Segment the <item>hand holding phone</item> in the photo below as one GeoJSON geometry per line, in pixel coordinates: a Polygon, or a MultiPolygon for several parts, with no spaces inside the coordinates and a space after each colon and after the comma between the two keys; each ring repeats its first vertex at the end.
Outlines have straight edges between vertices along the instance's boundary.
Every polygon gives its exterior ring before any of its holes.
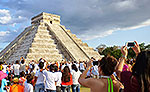
{"type": "Polygon", "coordinates": [[[132,42],[127,42],[127,45],[125,46],[130,47],[134,47],[136,44],[134,41],[132,42]]]}

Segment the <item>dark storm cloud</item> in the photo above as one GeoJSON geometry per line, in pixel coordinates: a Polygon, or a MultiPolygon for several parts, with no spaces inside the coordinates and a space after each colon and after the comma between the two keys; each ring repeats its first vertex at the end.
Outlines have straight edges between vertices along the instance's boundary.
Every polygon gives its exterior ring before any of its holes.
{"type": "MultiPolygon", "coordinates": [[[[21,16],[25,18],[30,19],[37,14],[38,14],[44,11],[45,12],[51,13],[58,14],[61,16],[61,20],[62,24],[66,26],[67,28],[71,29],[72,32],[76,34],[80,37],[84,39],[90,39],[98,37],[102,37],[108,35],[109,35],[114,31],[118,29],[127,29],[133,26],[136,26],[150,19],[150,10],[149,12],[150,6],[150,0],[18,0],[9,0],[9,2],[4,2],[0,1],[1,5],[15,11],[14,16],[21,16]]],[[[150,23],[146,24],[149,25],[150,23]]]]}

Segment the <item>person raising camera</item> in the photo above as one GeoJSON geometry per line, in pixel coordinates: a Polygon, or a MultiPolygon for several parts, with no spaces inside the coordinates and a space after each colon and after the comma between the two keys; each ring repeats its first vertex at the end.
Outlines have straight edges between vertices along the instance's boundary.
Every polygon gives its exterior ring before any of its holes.
{"type": "Polygon", "coordinates": [[[133,47],[131,47],[134,51],[135,52],[137,57],[136,56],[136,61],[132,69],[132,73],[131,71],[122,71],[124,63],[125,63],[126,59],[126,58],[128,54],[127,46],[123,46],[121,49],[121,51],[123,55],[123,56],[120,60],[120,62],[118,66],[117,71],[116,71],[118,76],[123,84],[124,84],[124,92],[150,92],[150,50],[144,51],[142,51],[141,53],[140,48],[137,42],[135,41],[134,40],[135,44],[133,47]]]}

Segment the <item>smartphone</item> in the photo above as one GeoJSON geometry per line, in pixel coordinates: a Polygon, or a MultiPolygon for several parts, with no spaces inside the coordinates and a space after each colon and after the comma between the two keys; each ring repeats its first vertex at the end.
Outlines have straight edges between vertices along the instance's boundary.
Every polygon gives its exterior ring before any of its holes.
{"type": "Polygon", "coordinates": [[[130,47],[134,47],[135,46],[135,42],[127,42],[127,46],[130,47]]]}

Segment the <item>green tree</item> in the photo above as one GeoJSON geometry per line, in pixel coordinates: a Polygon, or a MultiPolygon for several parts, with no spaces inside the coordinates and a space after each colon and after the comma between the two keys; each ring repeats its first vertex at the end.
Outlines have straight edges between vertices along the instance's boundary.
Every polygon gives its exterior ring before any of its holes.
{"type": "Polygon", "coordinates": [[[114,58],[119,59],[120,58],[122,54],[121,55],[121,51],[122,50],[119,49],[115,50],[111,52],[111,56],[116,57],[114,58]]]}
{"type": "Polygon", "coordinates": [[[102,51],[102,54],[106,56],[107,55],[111,55],[111,54],[113,50],[113,48],[112,47],[108,47],[102,51]]]}
{"type": "Polygon", "coordinates": [[[145,43],[140,43],[142,44],[139,44],[141,51],[144,51],[145,49],[145,43]]]}

